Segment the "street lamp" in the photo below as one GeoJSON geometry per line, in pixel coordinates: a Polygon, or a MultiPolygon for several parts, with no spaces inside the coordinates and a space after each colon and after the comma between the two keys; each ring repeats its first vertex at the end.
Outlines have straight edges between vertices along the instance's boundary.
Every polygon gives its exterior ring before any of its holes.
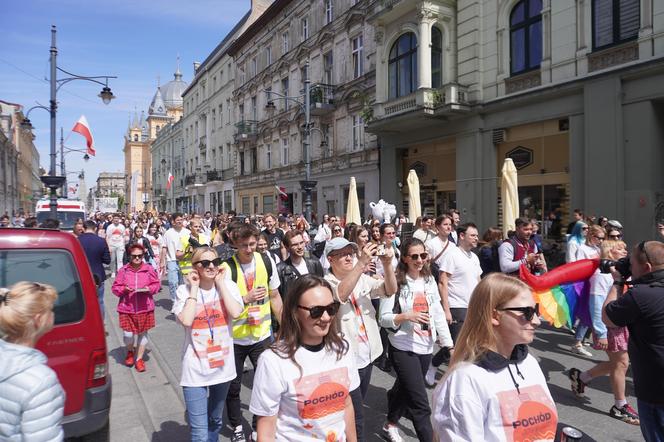
{"type": "Polygon", "coordinates": [[[61,187],[66,180],[66,176],[56,176],[56,125],[57,103],[57,93],[64,84],[77,80],[84,80],[99,84],[103,86],[102,90],[98,95],[106,105],[115,97],[108,86],[108,80],[112,78],[118,78],[115,76],[80,76],[67,71],[57,66],[56,26],[52,24],[51,31],[50,66],[50,103],[49,107],[38,105],[33,107],[27,111],[26,116],[22,124],[25,129],[32,129],[32,125],[29,119],[29,114],[33,109],[40,108],[48,111],[50,115],[50,159],[49,176],[45,175],[41,177],[42,182],[50,189],[50,211],[52,219],[57,219],[57,188],[61,187]],[[59,71],[69,76],[58,79],[57,73],[59,71]]]}
{"type": "Polygon", "coordinates": [[[304,93],[303,102],[299,100],[301,96],[295,97],[291,97],[269,90],[265,90],[267,97],[266,109],[275,109],[273,97],[274,94],[278,99],[282,99],[286,101],[291,101],[300,106],[305,116],[303,147],[305,170],[305,179],[299,182],[302,190],[304,191],[304,198],[305,218],[310,224],[312,220],[312,191],[316,188],[317,182],[311,180],[310,139],[311,129],[310,102],[310,92],[311,82],[309,78],[309,60],[305,64],[304,93]]]}

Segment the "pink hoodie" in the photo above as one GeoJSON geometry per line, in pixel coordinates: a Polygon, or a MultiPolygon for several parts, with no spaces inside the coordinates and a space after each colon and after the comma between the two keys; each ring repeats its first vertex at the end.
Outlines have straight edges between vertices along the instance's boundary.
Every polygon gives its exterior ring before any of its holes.
{"type": "Polygon", "coordinates": [[[120,313],[124,313],[133,314],[154,311],[155,307],[153,297],[160,289],[160,280],[155,270],[150,264],[142,263],[141,267],[135,269],[129,264],[125,265],[118,271],[117,276],[112,286],[112,292],[121,299],[116,310],[120,313]],[[135,292],[135,289],[147,288],[149,292],[135,292]]]}

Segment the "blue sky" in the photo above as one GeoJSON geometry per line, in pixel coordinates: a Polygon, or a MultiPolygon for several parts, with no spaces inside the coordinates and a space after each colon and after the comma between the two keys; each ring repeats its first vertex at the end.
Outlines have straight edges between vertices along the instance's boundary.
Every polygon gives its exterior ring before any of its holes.
{"type": "MultiPolygon", "coordinates": [[[[50,29],[52,24],[57,25],[58,66],[78,75],[112,75],[120,77],[110,81],[109,85],[117,98],[107,107],[97,96],[102,87],[86,81],[74,81],[63,86],[58,93],[59,108],[57,118],[58,144],[61,125],[65,131],[65,145],[72,148],[85,148],[85,138],[70,131],[82,113],[86,116],[94,135],[97,155],[85,163],[81,154],[73,152],[65,155],[67,170],[71,172],[85,170],[88,189],[94,185],[99,172],[120,172],[124,170],[123,139],[129,119],[135,110],[146,110],[156,89],[158,76],[162,85],[173,78],[178,53],[184,80],[190,82],[193,75],[193,61],[202,62],[233,26],[250,8],[250,0],[203,0],[175,1],[115,0],[107,2],[91,0],[25,0],[6,2],[0,15],[0,99],[23,105],[26,111],[38,102],[47,106],[49,98],[49,84],[44,80],[49,74],[50,29]]],[[[47,112],[36,108],[30,114],[42,168],[49,169],[49,117],[47,112]]],[[[70,174],[69,181],[76,181],[76,174],[70,174]]]]}

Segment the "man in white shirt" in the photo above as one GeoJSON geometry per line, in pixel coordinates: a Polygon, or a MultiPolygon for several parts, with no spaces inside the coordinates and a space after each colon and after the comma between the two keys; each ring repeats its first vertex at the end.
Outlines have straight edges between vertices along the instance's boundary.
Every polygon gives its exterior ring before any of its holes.
{"type": "Polygon", "coordinates": [[[420,227],[414,232],[413,237],[425,243],[431,238],[435,237],[435,232],[432,230],[434,218],[428,215],[425,215],[421,217],[420,227]]]}
{"type": "Polygon", "coordinates": [[[177,287],[183,283],[183,278],[177,260],[184,255],[183,239],[190,237],[191,232],[183,227],[183,215],[180,213],[174,213],[171,218],[171,228],[167,230],[164,236],[164,245],[162,249],[162,256],[166,258],[160,260],[162,271],[167,270],[169,289],[169,293],[172,300],[175,302],[177,287]]]}
{"type": "Polygon", "coordinates": [[[125,243],[125,232],[126,228],[124,224],[120,223],[120,215],[114,214],[112,223],[106,229],[106,238],[111,256],[111,262],[110,266],[112,270],[112,277],[115,277],[116,271],[120,269],[123,265],[123,259],[125,243]]]}
{"type": "MultiPolygon", "coordinates": [[[[471,251],[478,245],[479,235],[477,227],[474,223],[464,223],[457,228],[458,246],[451,248],[449,253],[444,256],[440,265],[440,276],[439,287],[441,299],[450,330],[451,337],[455,343],[465,320],[469,301],[472,293],[480,280],[482,272],[478,256],[471,251]]],[[[437,358],[433,358],[425,379],[430,385],[434,383],[436,370],[442,361],[440,356],[436,354],[437,358]]]]}

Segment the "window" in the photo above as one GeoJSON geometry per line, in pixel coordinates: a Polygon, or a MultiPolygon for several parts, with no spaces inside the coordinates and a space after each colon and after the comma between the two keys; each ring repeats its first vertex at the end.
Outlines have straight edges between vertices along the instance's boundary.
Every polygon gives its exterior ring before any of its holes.
{"type": "Polygon", "coordinates": [[[303,17],[300,22],[301,36],[301,40],[304,41],[308,39],[309,38],[309,34],[308,17],[303,17]]]}
{"type": "Polygon", "coordinates": [[[287,53],[289,50],[289,34],[288,32],[284,32],[282,35],[282,55],[287,53]]]}
{"type": "Polygon", "coordinates": [[[323,65],[324,73],[323,82],[326,84],[333,84],[333,51],[328,51],[330,52],[325,53],[323,57],[323,65]]]}
{"type": "Polygon", "coordinates": [[[352,40],[352,51],[353,73],[353,78],[357,78],[363,75],[363,39],[362,35],[360,35],[352,40]]]}
{"type": "Polygon", "coordinates": [[[593,0],[592,5],[593,37],[593,47],[595,50],[600,49],[637,38],[640,25],[640,9],[639,0],[593,0]]]}
{"type": "Polygon", "coordinates": [[[244,104],[240,104],[238,107],[239,113],[239,121],[244,121],[244,104]]]}
{"type": "Polygon", "coordinates": [[[232,114],[231,116],[232,110],[232,109],[230,105],[230,99],[228,99],[226,100],[227,118],[227,124],[230,124],[231,122],[232,114]]]}
{"type": "Polygon", "coordinates": [[[252,68],[251,75],[252,77],[256,76],[257,72],[258,72],[257,65],[257,61],[256,57],[253,57],[251,63],[251,70],[252,68]]]}
{"type": "Polygon", "coordinates": [[[249,196],[243,196],[242,199],[242,213],[245,214],[250,214],[250,200],[249,196]]]}
{"type": "Polygon", "coordinates": [[[256,173],[258,171],[257,148],[255,147],[250,150],[251,156],[251,165],[250,165],[252,173],[256,173]]]}
{"type": "Polygon", "coordinates": [[[431,80],[432,88],[442,88],[442,33],[439,28],[433,26],[432,31],[431,58],[431,80]]]}
{"type": "Polygon", "coordinates": [[[225,190],[224,193],[224,211],[227,212],[231,210],[232,202],[232,191],[230,190],[225,190]]]}
{"type": "Polygon", "coordinates": [[[325,0],[325,23],[328,24],[332,22],[334,17],[333,16],[333,0],[325,0]]]}
{"type": "Polygon", "coordinates": [[[364,123],[362,117],[357,114],[352,116],[352,131],[353,137],[352,142],[352,146],[351,150],[356,151],[362,149],[364,146],[364,123]]]}
{"type": "Polygon", "coordinates": [[[244,175],[245,173],[245,152],[243,151],[239,153],[240,159],[240,175],[244,175]]]}
{"type": "Polygon", "coordinates": [[[542,0],[521,0],[512,10],[510,17],[511,74],[516,75],[530,70],[539,68],[542,56],[542,22],[541,18],[542,0]]]}
{"type": "MultiPolygon", "coordinates": [[[[284,96],[288,96],[289,92],[289,79],[290,78],[286,77],[285,78],[281,80],[281,85],[282,93],[284,96]]],[[[288,111],[289,107],[289,100],[285,99],[281,101],[285,102],[284,103],[284,110],[288,111]]]]}
{"type": "Polygon", "coordinates": [[[289,150],[288,139],[283,137],[282,142],[281,166],[287,166],[289,162],[289,150]]]}
{"type": "Polygon", "coordinates": [[[256,96],[252,96],[251,99],[251,104],[252,120],[256,121],[258,120],[257,109],[257,98],[256,96]]]}
{"type": "Polygon", "coordinates": [[[266,63],[266,67],[268,67],[271,65],[272,61],[271,47],[269,46],[265,48],[266,63]]]}
{"type": "Polygon", "coordinates": [[[272,168],[272,157],[271,146],[272,145],[268,144],[266,146],[266,169],[268,170],[272,168]]]}
{"type": "Polygon", "coordinates": [[[136,133],[134,136],[134,141],[136,142],[140,140],[138,140],[138,136],[136,133]]]}
{"type": "Polygon", "coordinates": [[[215,75],[213,78],[213,91],[214,93],[217,89],[217,78],[215,75]]]}
{"type": "Polygon", "coordinates": [[[194,125],[195,131],[194,129],[195,139],[197,142],[199,138],[199,128],[198,121],[196,121],[194,125]]]}
{"type": "Polygon", "coordinates": [[[227,143],[226,147],[227,161],[227,168],[229,168],[233,167],[232,160],[232,156],[231,147],[230,143],[227,143]]]}
{"type": "Polygon", "coordinates": [[[415,91],[417,87],[417,38],[414,33],[411,32],[401,35],[391,48],[388,63],[388,68],[389,98],[392,99],[398,97],[407,95],[415,91]]]}
{"type": "Polygon", "coordinates": [[[263,195],[262,197],[263,209],[263,213],[271,213],[275,210],[273,210],[274,206],[274,195],[269,194],[271,195],[263,195]]]}
{"type": "Polygon", "coordinates": [[[214,109],[212,109],[212,120],[211,125],[212,129],[210,130],[214,131],[216,126],[216,110],[214,109]]]}
{"type": "Polygon", "coordinates": [[[223,121],[223,105],[221,104],[219,104],[219,112],[218,110],[219,116],[219,127],[222,127],[223,121]]]}

